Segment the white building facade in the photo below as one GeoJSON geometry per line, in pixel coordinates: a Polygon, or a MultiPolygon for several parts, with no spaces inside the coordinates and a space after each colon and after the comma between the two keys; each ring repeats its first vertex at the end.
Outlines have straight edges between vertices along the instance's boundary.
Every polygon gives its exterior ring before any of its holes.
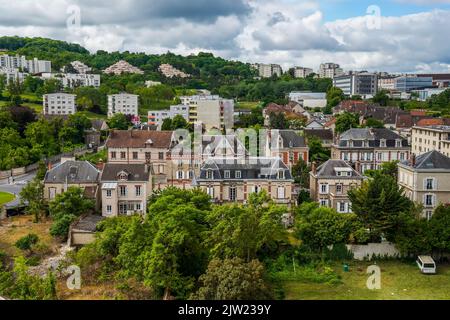
{"type": "Polygon", "coordinates": [[[120,94],[108,95],[108,118],[112,117],[114,114],[119,113],[126,115],[138,116],[138,107],[139,103],[138,95],[123,93],[120,94]]]}
{"type": "Polygon", "coordinates": [[[43,97],[43,115],[68,115],[76,113],[76,105],[75,101],[76,99],[76,95],[64,93],[55,93],[51,94],[45,94],[43,97]]]}

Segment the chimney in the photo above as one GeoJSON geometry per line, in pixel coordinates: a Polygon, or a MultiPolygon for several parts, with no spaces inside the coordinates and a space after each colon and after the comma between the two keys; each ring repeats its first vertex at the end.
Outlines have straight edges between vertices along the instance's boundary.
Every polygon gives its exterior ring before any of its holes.
{"type": "Polygon", "coordinates": [[[312,164],[311,170],[314,175],[316,175],[317,171],[317,165],[316,161],[313,161],[312,164]]]}
{"type": "Polygon", "coordinates": [[[48,165],[48,170],[51,170],[52,168],[52,164],[49,160],[48,165]]]}
{"type": "Polygon", "coordinates": [[[414,153],[411,153],[410,159],[410,163],[412,167],[414,167],[416,163],[416,157],[414,153]]]}
{"type": "Polygon", "coordinates": [[[359,160],[355,162],[355,172],[356,170],[359,174],[361,172],[360,169],[361,169],[361,165],[359,160]]]}

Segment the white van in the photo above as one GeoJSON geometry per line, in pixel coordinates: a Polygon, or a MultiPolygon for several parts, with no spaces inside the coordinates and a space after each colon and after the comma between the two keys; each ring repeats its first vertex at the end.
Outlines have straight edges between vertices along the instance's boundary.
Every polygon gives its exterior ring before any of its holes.
{"type": "Polygon", "coordinates": [[[418,256],[417,260],[416,261],[418,266],[422,273],[433,274],[437,273],[436,272],[436,265],[434,261],[431,257],[432,256],[418,256]]]}

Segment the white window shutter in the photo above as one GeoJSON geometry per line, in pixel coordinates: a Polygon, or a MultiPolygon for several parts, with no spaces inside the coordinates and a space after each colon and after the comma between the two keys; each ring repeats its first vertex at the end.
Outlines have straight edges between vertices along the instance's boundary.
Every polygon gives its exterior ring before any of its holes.
{"type": "Polygon", "coordinates": [[[438,186],[437,188],[437,179],[435,178],[433,178],[433,190],[437,190],[438,186]]]}
{"type": "Polygon", "coordinates": [[[349,205],[348,202],[346,202],[345,205],[345,211],[346,213],[350,211],[348,209],[349,205]]]}

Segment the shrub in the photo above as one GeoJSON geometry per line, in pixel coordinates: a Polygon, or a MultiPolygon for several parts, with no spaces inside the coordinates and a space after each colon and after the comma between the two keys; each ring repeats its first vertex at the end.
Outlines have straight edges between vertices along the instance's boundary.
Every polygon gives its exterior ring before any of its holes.
{"type": "Polygon", "coordinates": [[[29,234],[25,236],[16,241],[15,246],[20,249],[23,250],[31,250],[32,246],[34,246],[39,241],[39,237],[35,234],[29,234]]]}

